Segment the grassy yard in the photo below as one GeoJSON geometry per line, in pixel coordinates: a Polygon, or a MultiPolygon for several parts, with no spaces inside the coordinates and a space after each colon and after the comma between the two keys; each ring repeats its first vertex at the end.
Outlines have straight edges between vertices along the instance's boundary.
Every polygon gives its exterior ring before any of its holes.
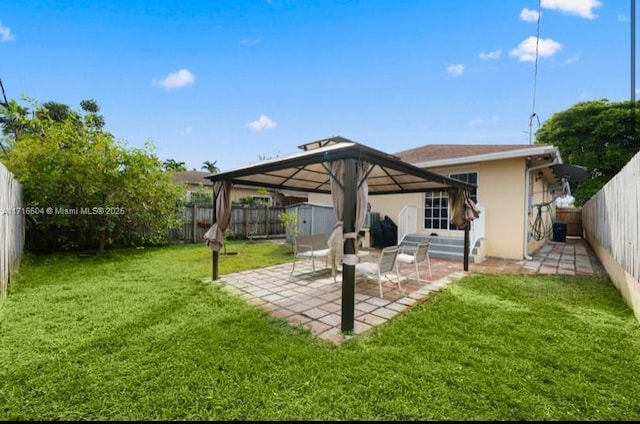
{"type": "MultiPolygon", "coordinates": [[[[80,258],[76,255],[28,256],[0,311],[0,420],[364,420],[632,420],[640,417],[640,325],[606,278],[474,275],[461,280],[406,313],[367,334],[338,346],[322,341],[202,281],[210,272],[210,252],[202,245],[112,251],[101,257],[80,258]]],[[[240,254],[221,256],[220,274],[291,260],[288,247],[265,242],[250,244],[233,241],[227,249],[240,254]]]]}

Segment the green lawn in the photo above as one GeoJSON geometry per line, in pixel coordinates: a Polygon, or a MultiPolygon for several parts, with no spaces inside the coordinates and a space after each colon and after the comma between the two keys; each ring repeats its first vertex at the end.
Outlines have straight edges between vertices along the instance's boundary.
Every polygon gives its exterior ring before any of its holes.
{"type": "MultiPolygon", "coordinates": [[[[6,300],[0,307],[0,420],[342,420],[630,420],[640,418],[640,326],[611,283],[601,278],[473,275],[454,284],[408,312],[369,333],[338,346],[320,340],[203,281],[211,268],[211,254],[204,245],[110,251],[102,257],[79,258],[75,255],[27,256],[6,300]]],[[[240,254],[220,257],[220,274],[290,260],[287,247],[266,242],[248,243],[232,242],[227,249],[240,254]]]]}

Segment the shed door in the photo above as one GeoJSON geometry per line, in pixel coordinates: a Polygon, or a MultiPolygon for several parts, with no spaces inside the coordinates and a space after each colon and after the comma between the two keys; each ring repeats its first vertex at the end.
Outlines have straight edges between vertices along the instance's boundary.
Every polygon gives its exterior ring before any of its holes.
{"type": "Polygon", "coordinates": [[[300,234],[305,235],[311,235],[313,230],[313,212],[312,208],[308,207],[300,207],[298,210],[298,219],[300,234]]]}

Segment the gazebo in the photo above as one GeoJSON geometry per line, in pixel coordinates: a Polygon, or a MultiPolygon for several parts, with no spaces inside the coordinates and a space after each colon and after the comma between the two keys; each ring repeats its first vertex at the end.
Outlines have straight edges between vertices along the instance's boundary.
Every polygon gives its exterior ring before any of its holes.
{"type": "MultiPolygon", "coordinates": [[[[477,186],[412,166],[394,156],[341,137],[337,136],[316,141],[299,146],[300,152],[205,177],[214,183],[214,210],[213,225],[205,235],[206,244],[213,250],[212,271],[212,280],[218,279],[219,250],[222,245],[224,232],[230,223],[230,202],[229,191],[231,186],[237,184],[252,186],[331,194],[337,219],[343,223],[344,251],[342,275],[341,329],[344,333],[354,329],[355,285],[355,265],[357,261],[355,246],[356,236],[363,223],[369,194],[376,195],[440,191],[450,192],[457,199],[466,198],[459,193],[467,193],[477,186]]],[[[468,242],[469,232],[467,224],[465,236],[464,269],[468,271],[468,242]]]]}

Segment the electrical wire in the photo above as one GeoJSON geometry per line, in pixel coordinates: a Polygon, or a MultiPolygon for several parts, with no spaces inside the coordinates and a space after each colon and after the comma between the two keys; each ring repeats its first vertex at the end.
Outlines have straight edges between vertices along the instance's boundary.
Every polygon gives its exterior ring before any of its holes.
{"type": "MultiPolygon", "coordinates": [[[[4,104],[7,110],[9,121],[9,122],[13,127],[13,119],[10,106],[8,102],[3,83],[2,84],[2,80],[0,77],[0,87],[2,95],[4,100],[4,104]]],[[[1,141],[0,142],[0,147],[2,151],[7,158],[8,160],[9,156],[3,145],[1,141]]],[[[15,133],[15,128],[14,131],[15,133]]]]}
{"type": "MultiPolygon", "coordinates": [[[[529,119],[529,144],[532,144],[532,132],[533,118],[538,116],[535,111],[536,107],[537,78],[538,72],[539,46],[540,34],[541,8],[541,0],[538,0],[538,14],[537,19],[536,40],[535,57],[534,70],[534,82],[533,87],[532,106],[532,110],[529,119]]],[[[540,122],[538,117],[538,127],[540,126],[540,122]]]]}
{"type": "Polygon", "coordinates": [[[531,225],[531,235],[535,241],[539,241],[546,238],[551,240],[553,233],[553,216],[551,212],[551,206],[552,202],[543,203],[534,205],[533,206],[537,208],[537,212],[534,221],[531,225]],[[543,214],[542,209],[545,208],[545,211],[548,215],[547,219],[543,218],[543,214]]]}

